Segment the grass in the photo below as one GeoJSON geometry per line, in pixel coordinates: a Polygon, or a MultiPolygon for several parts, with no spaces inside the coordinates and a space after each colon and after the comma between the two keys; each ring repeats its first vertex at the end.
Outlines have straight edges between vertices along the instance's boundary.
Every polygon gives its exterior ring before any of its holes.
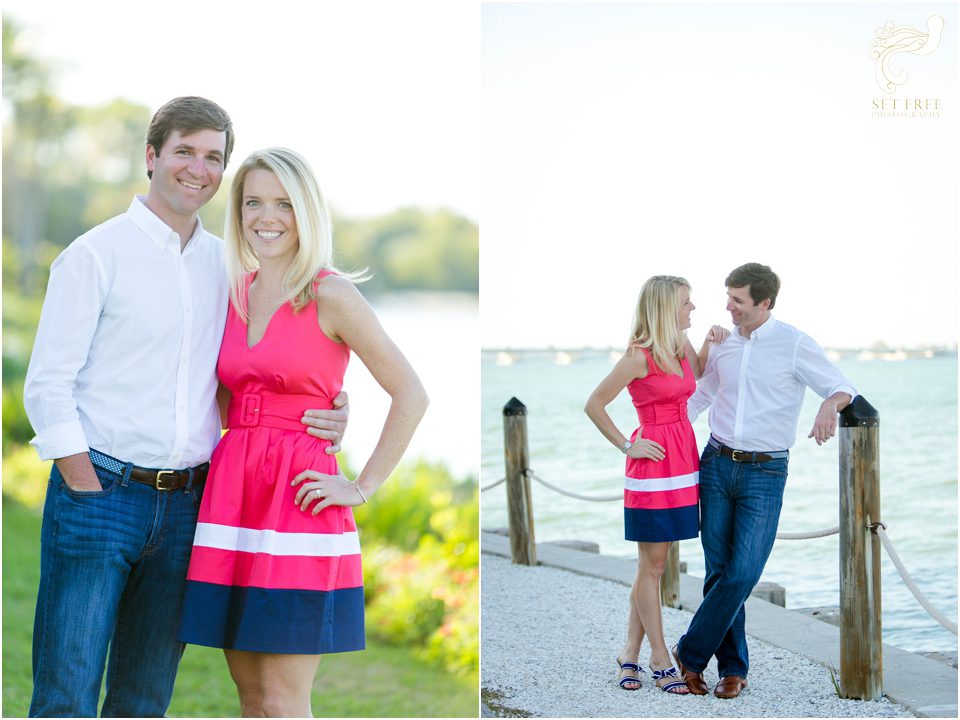
{"type": "MultiPolygon", "coordinates": [[[[312,694],[313,713],[320,717],[478,717],[478,678],[476,673],[466,677],[453,676],[441,668],[421,660],[412,649],[384,645],[368,640],[366,651],[331,655],[322,659],[312,694]]],[[[3,717],[26,717],[32,689],[31,662],[32,625],[39,575],[39,548],[40,518],[39,513],[3,496],[2,608],[3,717]]],[[[167,712],[169,717],[231,717],[240,714],[235,689],[220,650],[189,645],[180,666],[172,704],[167,712]]]]}

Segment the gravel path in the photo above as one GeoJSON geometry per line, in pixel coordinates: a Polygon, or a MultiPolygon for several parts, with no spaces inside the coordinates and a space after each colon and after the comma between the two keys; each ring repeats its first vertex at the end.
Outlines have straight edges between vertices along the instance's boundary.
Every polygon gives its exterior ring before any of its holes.
{"type": "MultiPolygon", "coordinates": [[[[548,567],[515,566],[507,559],[484,554],[482,558],[481,619],[481,681],[484,703],[499,716],[600,717],[913,717],[903,708],[886,700],[867,702],[837,699],[828,669],[801,656],[751,638],[749,642],[751,669],[748,688],[736,700],[721,700],[712,696],[672,696],[657,689],[646,674],[642,688],[632,693],[617,688],[615,657],[624,642],[629,587],[548,567]]],[[[692,614],[664,607],[664,627],[668,648],[685,631],[692,614]]],[[[711,689],[718,680],[715,660],[704,675],[711,689]]],[[[645,643],[640,664],[647,668],[649,648],[645,643]]]]}

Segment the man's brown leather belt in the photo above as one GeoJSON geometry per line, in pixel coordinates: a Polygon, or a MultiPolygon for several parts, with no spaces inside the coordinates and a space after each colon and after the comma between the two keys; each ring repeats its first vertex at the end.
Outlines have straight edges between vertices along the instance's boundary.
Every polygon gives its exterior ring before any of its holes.
{"type": "Polygon", "coordinates": [[[755,452],[739,450],[731,448],[721,443],[711,436],[707,442],[723,456],[732,459],[737,462],[746,462],[750,463],[767,462],[772,460],[785,458],[789,456],[789,451],[761,452],[755,452]]]}
{"type": "Polygon", "coordinates": [[[202,486],[205,481],[209,467],[209,462],[192,468],[180,470],[166,470],[148,469],[135,466],[131,469],[130,479],[136,482],[152,486],[158,490],[176,490],[184,488],[189,484],[196,487],[202,486]],[[190,484],[190,476],[192,472],[193,479],[190,484]]]}
{"type": "MultiPolygon", "coordinates": [[[[158,490],[176,490],[188,487],[198,487],[204,484],[209,468],[209,462],[194,467],[179,470],[151,469],[131,465],[130,480],[151,486],[158,490]]],[[[122,477],[126,469],[127,464],[111,456],[91,448],[89,454],[93,466],[122,477]]]]}

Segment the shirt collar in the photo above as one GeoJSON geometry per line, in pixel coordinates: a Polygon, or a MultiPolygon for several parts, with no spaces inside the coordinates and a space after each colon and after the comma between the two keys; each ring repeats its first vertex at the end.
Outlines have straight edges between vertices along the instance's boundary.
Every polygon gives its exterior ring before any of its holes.
{"type": "Polygon", "coordinates": [[[777,325],[777,322],[773,315],[771,314],[766,321],[752,332],[749,340],[741,335],[739,326],[736,329],[736,336],[745,342],[764,338],[771,334],[777,325]]]}
{"type": "MultiPolygon", "coordinates": [[[[180,239],[179,235],[145,205],[145,196],[137,195],[132,201],[127,213],[133,222],[160,248],[164,249],[171,243],[175,243],[179,249],[180,239]]],[[[201,220],[198,215],[193,234],[187,244],[185,249],[189,249],[193,244],[193,240],[201,235],[204,231],[201,220]]]]}

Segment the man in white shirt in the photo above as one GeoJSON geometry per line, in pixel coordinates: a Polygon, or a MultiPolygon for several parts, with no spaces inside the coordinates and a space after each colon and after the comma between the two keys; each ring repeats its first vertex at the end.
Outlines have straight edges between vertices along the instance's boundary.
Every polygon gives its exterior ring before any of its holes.
{"type": "MultiPolygon", "coordinates": [[[[32,716],[94,716],[109,647],[104,717],[163,716],[169,703],[183,646],[176,641],[176,629],[202,488],[213,448],[220,437],[216,366],[229,297],[220,239],[205,231],[196,213],[218,190],[234,143],[232,123],[224,110],[203,97],[180,97],[161,107],[151,121],[145,146],[149,194],[135,197],[127,211],[78,237],[54,261],[24,389],[24,405],[37,436],[31,441],[43,459],[55,459],[47,492],[41,538],[41,576],[34,630],[32,716]]],[[[306,432],[333,440],[336,451],[347,411],[308,411],[306,432]]]]}
{"type": "Polygon", "coordinates": [[[745,684],[749,666],[745,629],[745,602],[758,581],[775,540],[787,474],[789,448],[794,444],[799,414],[807,386],[824,398],[809,436],[821,445],[835,435],[838,415],[858,393],[809,336],[771,316],[781,283],[769,267],[752,262],[736,268],[726,279],[728,304],[735,330],[723,343],[712,347],[698,387],[687,408],[691,421],[709,406],[710,439],[702,454],[700,469],[701,537],[705,559],[704,599],[685,634],[674,649],[674,656],[691,693],[703,695],[709,692],[702,674],[712,655],[717,657],[720,680],[713,693],[720,698],[737,698],[745,684]]]}

